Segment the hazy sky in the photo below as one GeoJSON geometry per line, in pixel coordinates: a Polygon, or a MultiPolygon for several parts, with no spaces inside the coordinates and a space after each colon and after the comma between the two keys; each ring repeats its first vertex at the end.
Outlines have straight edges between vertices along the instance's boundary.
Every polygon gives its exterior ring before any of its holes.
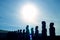
{"type": "MultiPolygon", "coordinates": [[[[41,33],[41,21],[46,21],[47,26],[47,30],[49,31],[49,24],[50,22],[54,22],[55,24],[54,25],[56,29],[56,34],[59,35],[60,35],[60,0],[0,0],[0,29],[5,30],[12,30],[25,29],[25,27],[27,24],[23,22],[20,18],[22,16],[18,15],[21,13],[19,13],[21,6],[28,2],[28,3],[32,3],[36,5],[37,6],[40,13],[38,14],[41,15],[37,18],[39,23],[38,26],[39,26],[39,30],[41,33]]],[[[30,24],[30,25],[31,27],[29,28],[33,27],[36,28],[34,27],[35,25],[30,24]]],[[[48,32],[48,33],[49,33],[50,32],[48,32]]]]}

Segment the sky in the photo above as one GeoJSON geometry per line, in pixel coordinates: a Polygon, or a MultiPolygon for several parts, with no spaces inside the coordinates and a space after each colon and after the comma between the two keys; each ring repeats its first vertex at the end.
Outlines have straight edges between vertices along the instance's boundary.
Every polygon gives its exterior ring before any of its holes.
{"type": "Polygon", "coordinates": [[[20,14],[22,13],[19,13],[22,5],[24,5],[26,3],[32,3],[36,5],[39,11],[38,15],[39,13],[39,15],[37,19],[38,20],[38,24],[37,24],[39,27],[40,34],[42,29],[41,28],[41,23],[42,21],[46,21],[46,27],[47,25],[46,29],[47,27],[47,33],[49,36],[49,26],[50,22],[54,22],[54,26],[56,30],[56,35],[60,35],[60,0],[0,0],[0,30],[7,30],[11,31],[21,29],[25,29],[26,25],[29,25],[31,29],[33,27],[34,29],[36,25],[32,24],[28,24],[24,23],[21,19],[21,15],[20,14]]]}

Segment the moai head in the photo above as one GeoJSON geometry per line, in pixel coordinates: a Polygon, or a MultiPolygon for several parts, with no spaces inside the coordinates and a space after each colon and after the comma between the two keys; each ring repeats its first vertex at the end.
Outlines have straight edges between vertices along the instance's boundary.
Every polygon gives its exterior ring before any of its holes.
{"type": "Polygon", "coordinates": [[[29,25],[27,25],[26,28],[27,30],[29,27],[29,25]]]}
{"type": "Polygon", "coordinates": [[[42,21],[42,24],[45,25],[47,23],[44,21],[42,21]]]}
{"type": "Polygon", "coordinates": [[[42,28],[45,28],[46,26],[46,22],[44,21],[42,21],[42,28]]]}
{"type": "Polygon", "coordinates": [[[50,27],[53,27],[54,25],[54,23],[52,21],[50,24],[50,27]]]}
{"type": "Polygon", "coordinates": [[[25,33],[25,29],[23,29],[23,33],[25,33]]]}
{"type": "Polygon", "coordinates": [[[20,33],[22,33],[22,30],[20,28],[20,33]]]}
{"type": "Polygon", "coordinates": [[[35,30],[38,30],[38,26],[36,26],[35,30]]]}

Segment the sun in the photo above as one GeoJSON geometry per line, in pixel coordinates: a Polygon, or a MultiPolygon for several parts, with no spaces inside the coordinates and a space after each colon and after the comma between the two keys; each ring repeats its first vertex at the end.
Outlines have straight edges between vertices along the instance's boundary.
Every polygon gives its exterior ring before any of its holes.
{"type": "Polygon", "coordinates": [[[33,4],[29,3],[26,4],[21,7],[21,11],[20,14],[21,12],[21,17],[24,22],[27,23],[34,23],[32,24],[36,23],[37,19],[38,13],[37,7],[33,4]]]}

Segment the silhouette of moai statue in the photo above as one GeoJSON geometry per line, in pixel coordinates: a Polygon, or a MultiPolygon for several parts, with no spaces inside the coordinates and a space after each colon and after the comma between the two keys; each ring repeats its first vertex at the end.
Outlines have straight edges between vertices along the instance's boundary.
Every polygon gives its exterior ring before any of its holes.
{"type": "Polygon", "coordinates": [[[39,26],[36,26],[35,31],[35,35],[38,35],[39,34],[38,27],[39,26]]]}
{"type": "Polygon", "coordinates": [[[39,33],[38,26],[36,26],[35,29],[35,39],[33,40],[39,40],[39,33]]]}
{"type": "Polygon", "coordinates": [[[33,28],[31,28],[31,34],[33,37],[34,33],[33,28]]]}
{"type": "Polygon", "coordinates": [[[45,21],[42,21],[42,35],[43,37],[47,36],[47,34],[46,23],[45,21]]]}
{"type": "Polygon", "coordinates": [[[27,25],[26,28],[26,34],[29,35],[29,25],[27,25]]]}
{"type": "Polygon", "coordinates": [[[20,29],[18,33],[18,40],[22,40],[22,30],[20,29]]]}
{"type": "Polygon", "coordinates": [[[18,30],[18,34],[20,31],[21,30],[18,30]]]}
{"type": "Polygon", "coordinates": [[[26,35],[25,29],[23,29],[23,40],[25,40],[25,33],[26,35]]]}
{"type": "Polygon", "coordinates": [[[25,29],[23,29],[23,34],[25,34],[25,29]]]}
{"type": "Polygon", "coordinates": [[[22,30],[20,28],[20,32],[22,35],[22,30]]]}
{"type": "Polygon", "coordinates": [[[55,32],[54,23],[52,22],[51,21],[49,30],[50,36],[55,36],[55,32]]]}
{"type": "Polygon", "coordinates": [[[32,27],[31,30],[32,40],[34,40],[34,31],[32,27]]]}
{"type": "Polygon", "coordinates": [[[29,25],[27,25],[26,28],[26,40],[30,40],[30,36],[29,29],[29,25]]]}

